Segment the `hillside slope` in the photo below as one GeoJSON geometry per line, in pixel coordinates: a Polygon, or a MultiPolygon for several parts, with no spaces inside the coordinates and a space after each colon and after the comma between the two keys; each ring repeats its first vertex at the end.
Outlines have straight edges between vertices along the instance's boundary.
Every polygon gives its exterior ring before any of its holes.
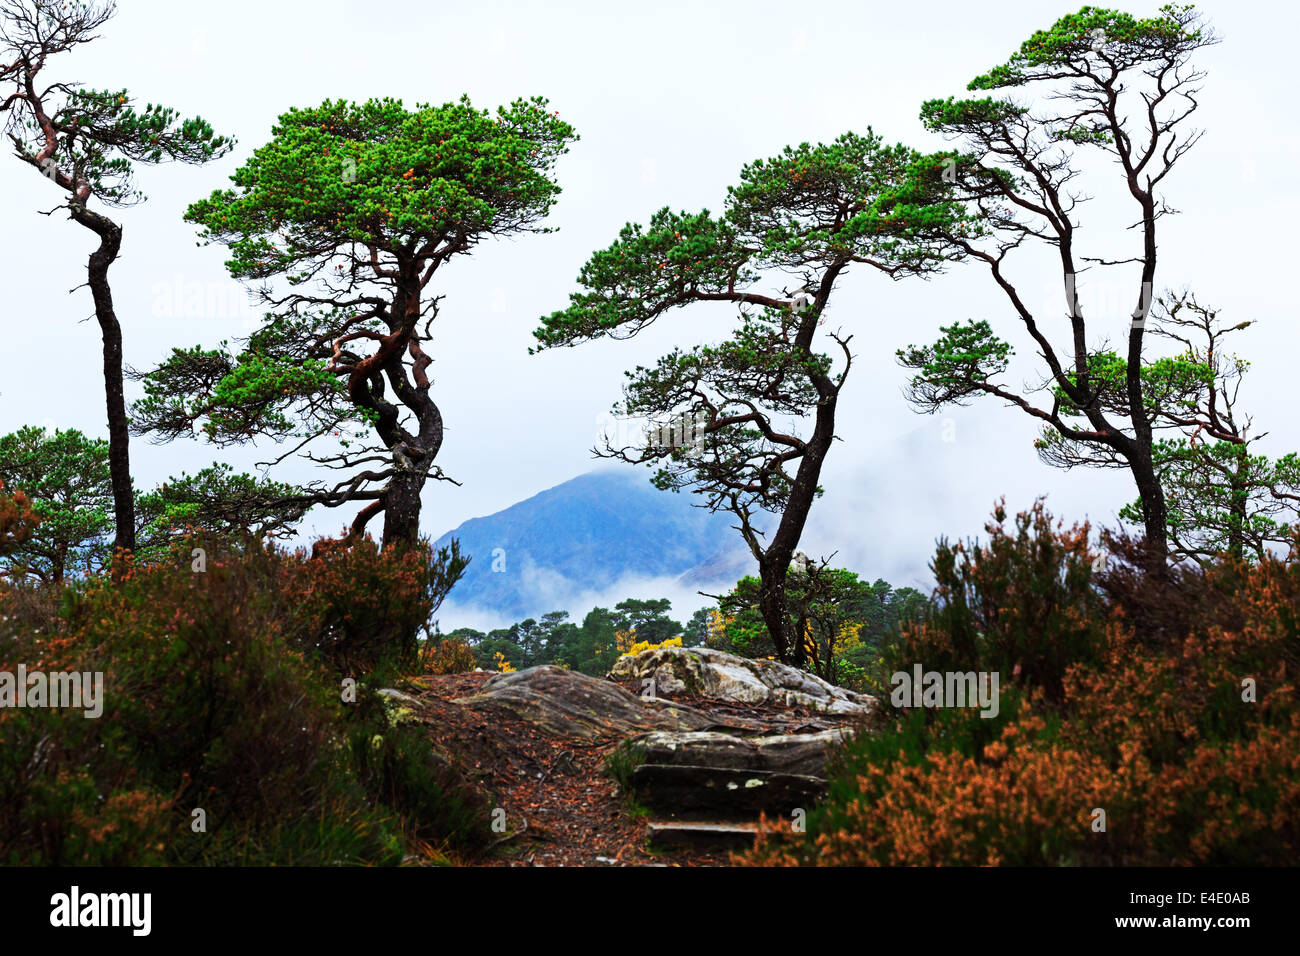
{"type": "Polygon", "coordinates": [[[440,547],[456,537],[472,560],[466,575],[453,591],[450,600],[458,606],[473,606],[517,619],[565,607],[568,596],[603,590],[627,579],[680,578],[687,585],[736,580],[752,560],[731,525],[734,519],[696,506],[697,496],[659,491],[650,484],[646,470],[612,469],[586,473],[530,497],[492,515],[471,519],[437,539],[440,547]]]}

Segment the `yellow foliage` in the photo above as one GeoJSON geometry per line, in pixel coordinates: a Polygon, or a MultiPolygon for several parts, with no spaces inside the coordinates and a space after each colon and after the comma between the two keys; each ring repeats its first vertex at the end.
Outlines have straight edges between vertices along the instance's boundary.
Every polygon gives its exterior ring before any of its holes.
{"type": "MultiPolygon", "coordinates": [[[[659,644],[650,643],[649,641],[638,642],[631,645],[621,656],[634,656],[646,650],[655,650],[667,647],[682,647],[682,638],[680,635],[675,637],[667,639],[659,644]]],[[[623,647],[620,642],[620,649],[623,647]]]]}
{"type": "Polygon", "coordinates": [[[708,636],[706,642],[711,646],[716,646],[721,643],[725,637],[727,627],[732,623],[733,617],[724,615],[716,609],[710,609],[708,619],[708,636]]]}
{"type": "Polygon", "coordinates": [[[502,652],[498,651],[495,654],[495,660],[496,668],[499,673],[510,673],[515,671],[516,669],[506,658],[502,652]]]}
{"type": "Polygon", "coordinates": [[[861,645],[860,631],[863,623],[846,622],[841,628],[834,642],[834,650],[835,654],[841,654],[853,648],[861,645]]]}

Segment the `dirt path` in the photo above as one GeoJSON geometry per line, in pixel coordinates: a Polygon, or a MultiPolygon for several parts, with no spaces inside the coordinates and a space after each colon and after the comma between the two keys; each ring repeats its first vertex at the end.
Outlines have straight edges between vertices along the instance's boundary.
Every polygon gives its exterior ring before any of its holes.
{"type": "Polygon", "coordinates": [[[652,852],[646,849],[646,820],[630,812],[613,781],[604,774],[604,758],[621,740],[616,736],[590,741],[547,735],[530,723],[498,714],[487,715],[451,700],[476,693],[491,675],[485,672],[460,675],[426,676],[415,680],[422,718],[440,747],[459,754],[484,788],[496,797],[498,807],[504,810],[507,831],[487,857],[473,862],[480,866],[587,866],[620,865],[717,866],[730,862],[727,853],[698,850],[652,852]]]}

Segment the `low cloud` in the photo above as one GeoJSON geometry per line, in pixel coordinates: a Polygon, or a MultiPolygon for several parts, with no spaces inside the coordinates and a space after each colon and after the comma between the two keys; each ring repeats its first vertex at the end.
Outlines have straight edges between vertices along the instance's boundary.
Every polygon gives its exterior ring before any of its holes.
{"type": "MultiPolygon", "coordinates": [[[[594,607],[612,608],[619,602],[629,598],[642,600],[666,598],[671,601],[670,617],[684,624],[698,608],[714,604],[713,600],[700,594],[700,590],[715,594],[721,593],[734,585],[734,579],[695,586],[684,585],[678,576],[647,577],[631,575],[623,577],[608,586],[597,588],[583,588],[577,583],[541,569],[534,569],[534,582],[545,582],[544,609],[535,615],[509,616],[494,609],[471,604],[459,604],[449,598],[437,615],[440,629],[446,633],[461,627],[470,627],[484,632],[509,626],[529,616],[540,618],[541,614],[555,610],[568,611],[572,622],[579,624],[594,607]]],[[[526,584],[530,580],[524,570],[526,584]]]]}

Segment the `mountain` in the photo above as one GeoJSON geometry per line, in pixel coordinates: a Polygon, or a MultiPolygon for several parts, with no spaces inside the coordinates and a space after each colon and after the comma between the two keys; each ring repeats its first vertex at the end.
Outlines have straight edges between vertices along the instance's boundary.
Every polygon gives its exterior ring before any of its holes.
{"type": "MultiPolygon", "coordinates": [[[[471,519],[437,540],[439,548],[455,537],[472,560],[463,579],[456,585],[440,617],[446,623],[470,610],[512,621],[562,608],[577,613],[584,596],[599,595],[630,582],[662,581],[663,593],[649,596],[671,596],[669,590],[733,583],[754,563],[727,514],[713,514],[695,505],[698,496],[660,491],[650,484],[646,471],[600,470],[583,474],[489,516],[471,519]]],[[[637,596],[629,592],[611,599],[637,596]]],[[[674,614],[683,613],[675,601],[674,614]]]]}

